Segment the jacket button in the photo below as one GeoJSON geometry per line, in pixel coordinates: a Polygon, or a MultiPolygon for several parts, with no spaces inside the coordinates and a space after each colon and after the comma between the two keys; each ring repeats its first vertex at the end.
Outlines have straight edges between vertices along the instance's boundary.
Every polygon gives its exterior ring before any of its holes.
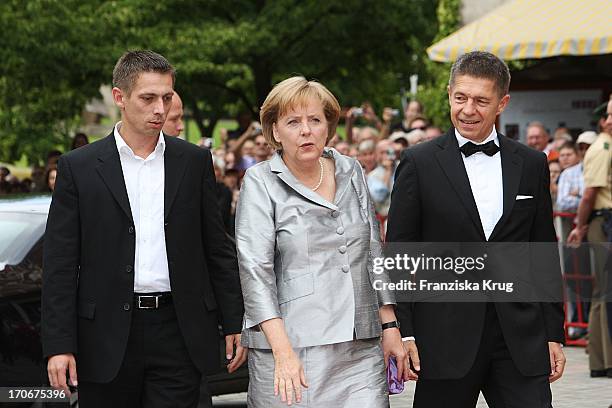
{"type": "Polygon", "coordinates": [[[134,232],[134,227],[132,226],[130,226],[128,230],[129,234],[133,234],[134,232]]]}
{"type": "Polygon", "coordinates": [[[133,271],[133,267],[131,265],[127,265],[125,270],[126,270],[127,273],[131,273],[133,271]]]}
{"type": "Polygon", "coordinates": [[[123,308],[123,310],[128,311],[130,310],[131,306],[129,303],[124,303],[123,308]]]}
{"type": "Polygon", "coordinates": [[[337,234],[341,235],[344,234],[344,228],[342,227],[338,227],[336,231],[337,233],[337,234]]]}
{"type": "Polygon", "coordinates": [[[164,223],[164,228],[167,228],[168,227],[168,223],[166,223],[168,222],[164,223]]]}
{"type": "Polygon", "coordinates": [[[343,265],[341,269],[343,271],[341,272],[348,273],[350,269],[348,265],[343,265]]]}
{"type": "Polygon", "coordinates": [[[331,212],[331,216],[334,218],[336,218],[340,215],[339,211],[335,211],[335,210],[331,212]]]}
{"type": "Polygon", "coordinates": [[[338,248],[338,249],[341,254],[342,254],[346,253],[347,249],[348,248],[344,245],[343,245],[338,248]]]}

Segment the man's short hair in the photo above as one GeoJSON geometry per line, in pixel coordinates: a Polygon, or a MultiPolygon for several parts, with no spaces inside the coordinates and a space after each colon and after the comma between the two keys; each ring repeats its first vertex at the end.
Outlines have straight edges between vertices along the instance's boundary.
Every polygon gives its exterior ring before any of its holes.
{"type": "Polygon", "coordinates": [[[528,129],[532,127],[536,127],[540,128],[543,132],[545,134],[548,136],[549,136],[548,130],[547,129],[543,123],[538,121],[532,121],[528,123],[527,128],[528,129]]]}
{"type": "Polygon", "coordinates": [[[47,159],[52,159],[50,158],[58,157],[62,155],[62,152],[58,150],[50,150],[47,155],[47,159]]]}
{"type": "Polygon", "coordinates": [[[559,153],[562,150],[568,149],[572,150],[576,153],[578,153],[578,150],[576,144],[568,141],[569,142],[564,143],[559,149],[559,153]]]}
{"type": "Polygon", "coordinates": [[[505,62],[493,54],[485,51],[473,51],[462,55],[453,63],[450,74],[449,85],[452,88],[458,76],[467,75],[477,78],[482,78],[490,80],[495,83],[497,92],[500,97],[508,94],[511,76],[509,69],[505,62]]]}
{"type": "Polygon", "coordinates": [[[363,141],[358,145],[358,152],[361,153],[366,153],[375,151],[376,147],[376,143],[372,140],[368,139],[363,141]]]}
{"type": "Polygon", "coordinates": [[[150,50],[132,50],[126,52],[120,57],[115,66],[113,72],[113,77],[112,81],[113,87],[116,87],[126,92],[129,97],[133,87],[140,74],[144,72],[153,72],[161,74],[170,74],[172,77],[173,86],[175,81],[175,70],[165,57],[150,50]]]}
{"type": "Polygon", "coordinates": [[[413,118],[412,118],[408,124],[408,127],[412,129],[412,125],[415,121],[420,120],[424,122],[425,124],[425,129],[428,125],[429,127],[429,121],[424,116],[418,115],[413,118]]]}

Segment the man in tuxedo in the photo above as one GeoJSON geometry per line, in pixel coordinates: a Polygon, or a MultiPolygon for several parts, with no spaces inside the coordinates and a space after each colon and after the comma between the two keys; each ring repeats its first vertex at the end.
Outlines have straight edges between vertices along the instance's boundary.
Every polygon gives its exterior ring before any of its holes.
{"type": "Polygon", "coordinates": [[[119,59],[113,72],[113,98],[123,117],[108,137],[62,156],[58,164],[58,178],[50,210],[45,237],[42,306],[42,339],[44,356],[48,359],[48,374],[51,386],[67,390],[67,374],[71,385],[78,386],[80,407],[195,407],[198,403],[201,376],[216,371],[219,366],[219,322],[225,336],[230,373],[246,360],[246,350],[239,346],[243,308],[235,253],[224,232],[215,195],[215,181],[210,152],[177,138],[164,136],[161,131],[172,104],[175,71],[163,56],[150,51],[128,51],[119,59]]]}
{"type": "MultiPolygon", "coordinates": [[[[498,134],[495,128],[495,119],[507,107],[510,73],[505,63],[490,53],[470,52],[458,58],[451,70],[448,92],[453,128],[445,135],[406,150],[398,169],[388,220],[387,242],[464,242],[552,242],[556,240],[553,223],[547,161],[545,155],[498,134]]],[[[562,303],[413,302],[399,304],[397,314],[413,370],[408,374],[417,380],[414,407],[475,407],[480,390],[491,407],[551,407],[550,382],[561,377],[565,362],[561,346],[564,339],[562,303]]],[[[551,260],[559,274],[552,279],[560,283],[558,252],[552,251],[557,256],[551,260]]]]}

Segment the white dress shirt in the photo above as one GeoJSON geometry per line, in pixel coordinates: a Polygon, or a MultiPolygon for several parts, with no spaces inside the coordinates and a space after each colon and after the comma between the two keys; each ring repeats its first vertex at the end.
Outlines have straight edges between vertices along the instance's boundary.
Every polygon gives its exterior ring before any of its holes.
{"type": "Polygon", "coordinates": [[[134,292],[140,293],[163,292],[170,291],[169,272],[166,249],[164,225],[164,185],[165,178],[164,163],[165,142],[161,131],[154,151],[146,159],[136,156],[133,151],[126,143],[120,134],[121,121],[115,126],[114,133],[134,223],[136,240],[134,266],[134,292]]]}
{"type": "MultiPolygon", "coordinates": [[[[489,156],[482,152],[477,152],[467,157],[461,153],[477,208],[486,238],[488,240],[493,230],[503,213],[503,186],[501,160],[501,155],[499,151],[494,156],[489,156]]],[[[493,127],[492,132],[483,142],[473,144],[484,144],[492,140],[499,148],[499,142],[495,127],[493,127]]],[[[472,140],[462,137],[455,128],[455,135],[460,147],[472,140]]],[[[402,341],[415,341],[415,336],[403,337],[402,341]]]]}
{"type": "MultiPolygon", "coordinates": [[[[466,157],[461,153],[470,184],[472,192],[480,218],[486,239],[488,240],[493,230],[503,213],[503,183],[502,178],[501,155],[499,151],[494,156],[489,156],[482,152],[478,152],[466,157]]],[[[471,142],[477,144],[484,144],[492,140],[499,148],[499,142],[495,126],[488,137],[480,143],[471,142]]],[[[459,134],[455,128],[455,135],[460,147],[470,141],[459,134]]]]}

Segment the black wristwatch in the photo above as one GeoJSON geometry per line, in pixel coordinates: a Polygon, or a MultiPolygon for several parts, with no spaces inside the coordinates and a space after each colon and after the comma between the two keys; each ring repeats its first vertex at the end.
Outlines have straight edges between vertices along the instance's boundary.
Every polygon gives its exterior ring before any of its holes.
{"type": "Polygon", "coordinates": [[[400,328],[400,324],[399,321],[393,321],[389,322],[382,324],[382,330],[384,331],[385,329],[394,328],[400,328]]]}

